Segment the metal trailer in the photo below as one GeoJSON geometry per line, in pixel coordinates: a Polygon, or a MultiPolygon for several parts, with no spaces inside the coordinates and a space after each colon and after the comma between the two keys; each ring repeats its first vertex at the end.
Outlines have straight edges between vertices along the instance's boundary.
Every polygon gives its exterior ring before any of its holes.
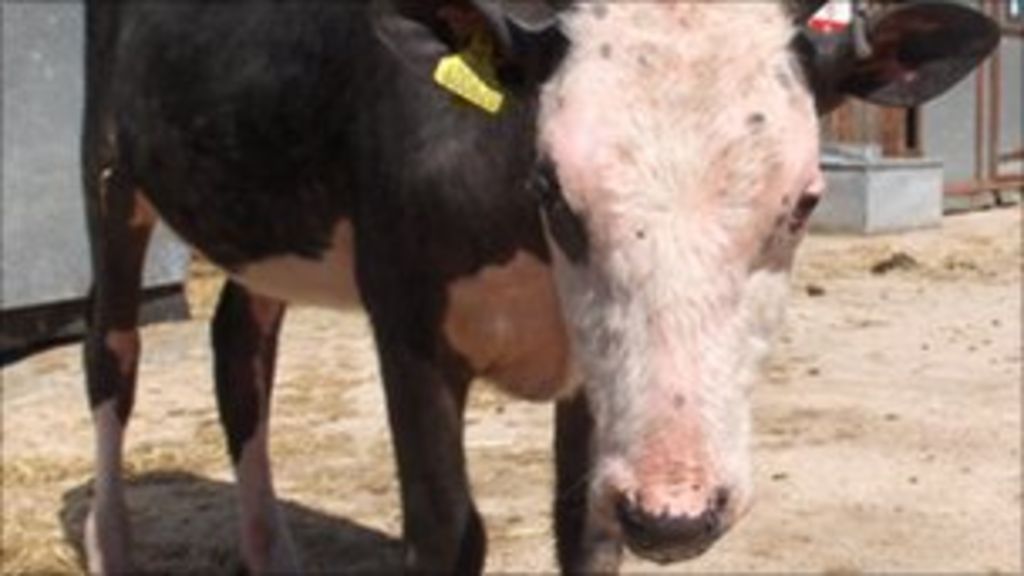
{"type": "MultiPolygon", "coordinates": [[[[0,356],[53,339],[80,334],[83,328],[83,305],[92,281],[80,181],[79,146],[83,97],[83,5],[82,0],[55,2],[5,0],[0,3],[0,48],[2,55],[2,91],[0,193],[0,356]]],[[[188,316],[182,288],[189,260],[189,251],[165,230],[156,231],[145,269],[143,321],[188,316]]]]}

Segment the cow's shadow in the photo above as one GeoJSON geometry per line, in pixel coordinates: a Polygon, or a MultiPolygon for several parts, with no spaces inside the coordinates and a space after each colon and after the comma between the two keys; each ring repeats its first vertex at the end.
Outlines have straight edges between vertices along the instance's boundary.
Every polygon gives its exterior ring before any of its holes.
{"type": "MultiPolygon", "coordinates": [[[[126,493],[131,516],[134,566],[141,573],[233,574],[239,571],[240,562],[237,550],[237,500],[234,485],[180,472],[155,472],[126,480],[126,493]]],[[[364,573],[383,574],[401,572],[401,542],[389,535],[342,518],[334,517],[293,502],[283,501],[282,507],[295,539],[305,573],[364,573]]],[[[91,481],[64,492],[60,518],[66,540],[72,545],[84,570],[85,562],[83,543],[84,523],[91,497],[91,481]]]]}

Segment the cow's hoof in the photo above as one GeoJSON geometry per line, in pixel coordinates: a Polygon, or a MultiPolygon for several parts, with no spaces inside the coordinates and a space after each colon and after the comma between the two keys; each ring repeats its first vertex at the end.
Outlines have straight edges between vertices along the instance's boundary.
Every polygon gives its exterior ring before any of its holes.
{"type": "Polygon", "coordinates": [[[279,513],[275,512],[271,517],[275,518],[267,532],[258,531],[248,534],[247,545],[243,547],[242,553],[244,565],[239,569],[239,574],[248,574],[254,576],[265,574],[301,574],[301,569],[293,539],[287,525],[279,513]],[[261,532],[269,536],[261,538],[261,532]]]}
{"type": "Polygon", "coordinates": [[[615,537],[602,531],[592,531],[585,535],[580,557],[571,560],[571,565],[562,567],[564,574],[602,574],[613,575],[619,573],[624,549],[622,542],[615,537]]]}
{"type": "Polygon", "coordinates": [[[124,505],[98,506],[95,502],[91,507],[86,519],[84,530],[84,544],[87,567],[90,574],[128,574],[134,571],[130,556],[130,534],[124,505]]]}
{"type": "Polygon", "coordinates": [[[302,574],[300,564],[293,539],[290,531],[283,522],[279,522],[277,533],[271,552],[269,573],[276,574],[302,574]]]}

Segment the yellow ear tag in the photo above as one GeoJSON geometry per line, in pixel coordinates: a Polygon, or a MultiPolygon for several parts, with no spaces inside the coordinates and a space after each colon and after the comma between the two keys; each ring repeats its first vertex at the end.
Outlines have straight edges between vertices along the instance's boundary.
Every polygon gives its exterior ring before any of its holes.
{"type": "Polygon", "coordinates": [[[442,58],[435,69],[433,78],[437,84],[472,104],[492,114],[497,114],[502,108],[505,97],[497,82],[492,60],[493,48],[489,39],[483,34],[475,34],[468,46],[463,51],[442,58]]]}

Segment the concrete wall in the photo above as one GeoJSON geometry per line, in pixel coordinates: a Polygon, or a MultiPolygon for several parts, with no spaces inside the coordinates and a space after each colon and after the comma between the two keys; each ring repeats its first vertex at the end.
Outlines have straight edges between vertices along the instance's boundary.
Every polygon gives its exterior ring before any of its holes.
{"type": "MultiPolygon", "coordinates": [[[[87,293],[91,277],[80,182],[79,149],[83,88],[83,9],[81,1],[48,2],[2,0],[2,104],[2,197],[0,201],[0,283],[0,308],[3,312],[82,298],[87,293]]],[[[165,231],[159,230],[151,248],[145,274],[147,287],[164,286],[183,281],[189,252],[165,231]]]]}
{"type": "Polygon", "coordinates": [[[830,145],[823,149],[822,164],[827,181],[828,192],[812,215],[810,225],[812,231],[871,234],[898,232],[918,228],[939,226],[943,213],[942,161],[933,159],[882,158],[880,146],[830,145]]]}

